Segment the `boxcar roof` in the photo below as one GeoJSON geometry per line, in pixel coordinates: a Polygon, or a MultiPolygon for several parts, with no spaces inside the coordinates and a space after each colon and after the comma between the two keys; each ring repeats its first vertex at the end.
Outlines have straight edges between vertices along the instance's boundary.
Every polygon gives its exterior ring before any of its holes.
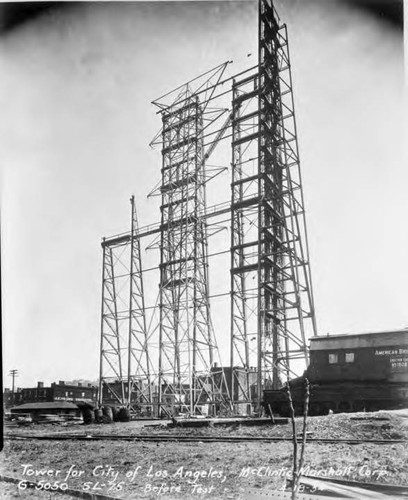
{"type": "Polygon", "coordinates": [[[404,330],[399,330],[375,332],[371,332],[356,334],[341,334],[321,336],[312,337],[310,340],[310,349],[313,350],[338,349],[347,349],[371,347],[396,346],[394,347],[408,345],[408,329],[402,329],[404,330]]]}

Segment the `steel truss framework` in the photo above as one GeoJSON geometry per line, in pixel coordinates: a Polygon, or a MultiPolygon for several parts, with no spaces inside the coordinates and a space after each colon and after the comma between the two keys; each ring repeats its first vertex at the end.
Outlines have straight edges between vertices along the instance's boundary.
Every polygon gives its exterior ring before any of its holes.
{"type": "Polygon", "coordinates": [[[159,368],[159,402],[165,396],[176,405],[188,408],[191,413],[197,413],[200,405],[208,403],[216,404],[221,395],[221,387],[216,387],[212,371],[216,346],[211,324],[207,270],[207,231],[206,222],[201,215],[205,209],[205,187],[206,181],[203,158],[203,109],[197,96],[186,90],[185,97],[162,112],[163,127],[162,131],[163,145],[162,149],[163,165],[162,169],[161,202],[160,273],[159,368]]]}
{"type": "Polygon", "coordinates": [[[208,273],[208,234],[206,217],[206,184],[223,169],[215,168],[207,172],[206,161],[225,132],[229,123],[229,116],[219,130],[218,124],[227,114],[225,109],[208,106],[227,65],[223,64],[202,77],[194,80],[153,103],[159,107],[162,118],[162,131],[154,142],[161,144],[162,160],[162,175],[161,184],[149,194],[161,196],[160,252],[159,315],[159,373],[158,396],[161,411],[169,412],[168,403],[181,410],[186,410],[193,414],[201,413],[203,405],[210,406],[211,413],[221,410],[227,403],[228,391],[223,372],[218,368],[220,359],[212,324],[210,311],[208,273]]]}
{"type": "Polygon", "coordinates": [[[101,331],[99,404],[102,404],[104,391],[115,401],[120,405],[130,408],[136,413],[142,412],[148,415],[153,415],[153,393],[155,377],[149,353],[144,297],[143,272],[141,258],[141,248],[140,239],[134,236],[138,228],[138,223],[134,197],[131,197],[131,231],[129,240],[107,245],[103,240],[102,314],[101,331]]]}
{"type": "MultiPolygon", "coordinates": [[[[259,3],[259,71],[233,82],[232,152],[231,245],[231,366],[237,362],[249,372],[256,350],[257,384],[257,402],[261,398],[263,387],[278,388],[292,372],[291,363],[300,358],[307,362],[306,335],[316,331],[300,170],[290,64],[286,26],[281,26],[271,3],[264,1],[259,3]],[[248,290],[248,283],[256,283],[256,291],[248,290]],[[249,339],[256,336],[254,348],[249,339]]],[[[251,400],[248,376],[244,382],[232,379],[232,385],[239,383],[245,400],[251,400]]]]}
{"type": "MultiPolygon", "coordinates": [[[[219,408],[228,401],[234,411],[249,413],[260,404],[263,388],[276,387],[307,363],[307,337],[316,334],[315,319],[292,87],[292,81],[286,25],[281,23],[270,0],[260,0],[259,5],[259,64],[232,77],[223,78],[228,62],[155,101],[162,118],[162,129],[151,143],[162,148],[162,179],[149,195],[161,197],[161,220],[158,224],[138,229],[133,223],[131,232],[104,240],[104,280],[101,361],[112,368],[117,380],[126,380],[129,393],[135,388],[150,387],[150,393],[142,393],[147,406],[157,403],[159,412],[173,414],[176,406],[197,414],[204,404],[219,408]],[[219,358],[210,312],[208,237],[219,230],[219,219],[228,214],[230,218],[230,285],[230,379],[213,367],[219,358]],[[140,247],[141,237],[158,235],[150,246],[160,250],[158,307],[159,321],[148,335],[145,324],[140,247]],[[230,201],[213,207],[206,207],[206,184],[226,168],[208,166],[207,161],[221,140],[229,139],[232,149],[230,201]],[[118,306],[114,252],[124,246],[132,246],[130,272],[136,277],[132,286],[137,292],[124,316],[117,312],[118,306]],[[135,358],[138,376],[123,378],[122,348],[119,324],[122,318],[132,318],[138,324],[137,335],[128,334],[128,339],[138,339],[139,357],[131,354],[135,344],[128,341],[128,359],[135,358]],[[152,371],[148,353],[149,339],[156,336],[159,344],[158,368],[152,371]],[[157,399],[153,401],[152,384],[156,384],[157,399]],[[256,372],[256,385],[252,376],[256,372]]],[[[106,382],[102,368],[101,379],[106,382]]]]}

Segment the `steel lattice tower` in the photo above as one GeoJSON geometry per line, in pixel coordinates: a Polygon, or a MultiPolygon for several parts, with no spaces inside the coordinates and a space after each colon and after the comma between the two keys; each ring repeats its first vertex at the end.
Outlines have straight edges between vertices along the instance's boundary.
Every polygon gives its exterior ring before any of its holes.
{"type": "Polygon", "coordinates": [[[166,400],[174,405],[187,408],[193,414],[199,411],[199,405],[218,402],[221,395],[221,383],[214,371],[214,362],[218,354],[211,323],[207,271],[207,224],[202,216],[205,212],[205,185],[207,181],[204,168],[203,121],[204,106],[200,104],[199,98],[186,87],[185,92],[178,96],[177,101],[162,112],[162,164],[160,260],[159,383],[159,399],[164,410],[166,400]]]}
{"type": "MultiPolygon", "coordinates": [[[[200,413],[206,405],[212,410],[228,407],[239,413],[250,413],[256,408],[259,412],[263,388],[279,388],[291,375],[298,375],[308,362],[307,338],[316,334],[316,328],[294,107],[290,58],[286,25],[282,24],[270,0],[260,0],[258,18],[258,64],[231,77],[223,77],[229,61],[154,100],[162,120],[162,129],[150,145],[160,145],[162,158],[161,179],[151,194],[160,197],[161,222],[138,229],[133,208],[131,232],[106,239],[103,244],[104,260],[101,360],[118,382],[114,391],[116,399],[133,407],[133,398],[140,404],[157,407],[157,414],[175,415],[178,411],[200,413]],[[211,318],[209,282],[209,257],[222,254],[230,255],[230,269],[224,269],[230,290],[215,295],[230,297],[230,364],[216,366],[220,359],[211,318]],[[157,234],[148,247],[159,249],[158,269],[159,293],[156,305],[150,307],[157,321],[147,333],[140,249],[140,238],[157,234]],[[207,161],[221,141],[227,138],[232,150],[230,199],[207,208],[206,189],[208,182],[227,170],[228,152],[221,148],[222,161],[211,167],[207,161]],[[208,249],[208,237],[226,228],[229,222],[229,243],[211,253],[208,249]],[[153,345],[158,359],[152,363],[147,351],[153,345]],[[124,248],[132,256],[123,259],[124,248]],[[123,289],[127,294],[127,300],[122,299],[123,289]],[[125,287],[121,279],[130,281],[125,287]]],[[[101,384],[109,385],[109,376],[101,369],[101,384]]],[[[228,312],[226,307],[222,312],[226,325],[228,312]]]]}
{"type": "Polygon", "coordinates": [[[131,197],[131,232],[127,240],[120,240],[107,243],[105,238],[102,243],[103,255],[102,315],[101,326],[100,371],[99,403],[102,404],[103,393],[107,394],[119,404],[127,407],[136,412],[144,408],[144,413],[151,414],[153,409],[152,385],[154,373],[149,355],[149,351],[145,312],[143,278],[141,256],[140,239],[136,235],[138,223],[134,197],[131,197]]]}
{"type": "Polygon", "coordinates": [[[145,301],[140,239],[136,237],[136,231],[138,228],[138,222],[134,196],[131,197],[132,212],[131,224],[130,259],[129,307],[128,364],[128,399],[127,405],[130,407],[141,406],[148,407],[151,412],[152,409],[154,372],[149,353],[148,336],[145,309],[145,301]]]}
{"type": "Polygon", "coordinates": [[[239,363],[248,371],[255,363],[257,370],[257,388],[255,397],[250,397],[250,387],[233,379],[232,385],[240,383],[243,392],[239,402],[260,402],[265,387],[278,388],[291,373],[295,359],[307,363],[306,332],[315,334],[316,330],[300,169],[294,108],[291,71],[286,26],[281,24],[270,0],[262,0],[259,4],[259,70],[233,83],[233,107],[231,230],[231,367],[239,363]]]}

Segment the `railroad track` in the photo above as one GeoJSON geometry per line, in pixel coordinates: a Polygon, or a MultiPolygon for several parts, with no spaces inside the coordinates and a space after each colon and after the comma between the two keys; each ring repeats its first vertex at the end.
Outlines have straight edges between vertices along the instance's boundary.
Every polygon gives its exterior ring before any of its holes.
{"type": "MultiPolygon", "coordinates": [[[[292,437],[280,437],[240,436],[211,436],[201,435],[187,436],[183,435],[181,436],[165,434],[158,434],[152,435],[142,434],[126,436],[127,435],[112,435],[96,434],[92,435],[66,434],[41,435],[27,434],[10,434],[4,436],[6,440],[33,440],[56,441],[130,441],[157,442],[211,443],[226,442],[231,443],[254,442],[292,442],[292,437]]],[[[360,444],[407,444],[408,440],[400,439],[372,439],[368,440],[356,439],[344,439],[307,437],[307,442],[357,445],[360,444]]]]}

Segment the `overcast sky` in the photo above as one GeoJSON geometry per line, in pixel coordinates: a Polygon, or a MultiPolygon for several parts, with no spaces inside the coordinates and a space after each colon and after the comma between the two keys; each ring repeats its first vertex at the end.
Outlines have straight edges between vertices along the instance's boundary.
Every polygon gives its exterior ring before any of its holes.
{"type": "MultiPolygon", "coordinates": [[[[16,367],[20,373],[18,386],[78,378],[98,378],[101,286],[101,237],[128,230],[129,196],[134,192],[142,225],[158,221],[157,205],[145,197],[160,178],[161,155],[147,146],[161,125],[151,100],[226,60],[235,60],[235,68],[256,63],[257,25],[257,2],[126,3],[86,3],[53,10],[2,35],[0,56],[2,80],[0,85],[2,180],[2,235],[3,347],[4,386],[10,385],[9,370],[16,367]]],[[[276,1],[280,16],[288,25],[295,92],[295,98],[317,318],[320,333],[349,333],[408,327],[408,278],[407,173],[403,155],[403,60],[401,31],[340,1],[276,1]]]]}

